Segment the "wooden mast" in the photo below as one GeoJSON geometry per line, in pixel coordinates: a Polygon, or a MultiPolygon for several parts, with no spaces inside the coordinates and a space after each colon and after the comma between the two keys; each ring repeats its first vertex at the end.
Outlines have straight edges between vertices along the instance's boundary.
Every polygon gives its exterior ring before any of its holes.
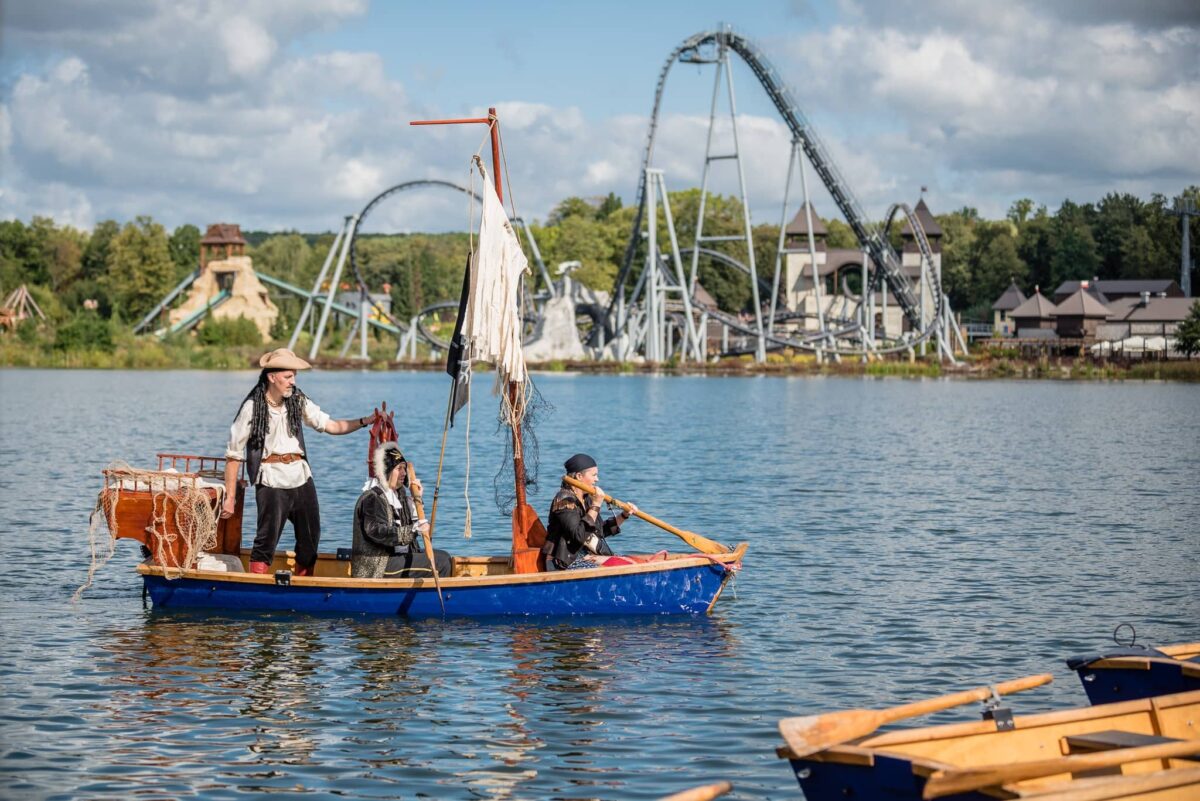
{"type": "MultiPolygon", "coordinates": [[[[511,559],[514,572],[519,573],[537,572],[541,569],[540,558],[540,546],[545,543],[546,531],[535,510],[527,503],[525,475],[520,421],[515,419],[511,423],[515,493],[515,502],[512,514],[512,552],[511,559]]],[[[499,137],[499,122],[495,107],[489,107],[487,118],[476,118],[422,121],[412,121],[409,125],[454,124],[480,123],[489,125],[492,155],[492,168],[495,190],[502,205],[504,200],[499,137]]],[[[516,409],[521,397],[521,388],[518,383],[509,381],[507,392],[510,408],[516,409]]]]}

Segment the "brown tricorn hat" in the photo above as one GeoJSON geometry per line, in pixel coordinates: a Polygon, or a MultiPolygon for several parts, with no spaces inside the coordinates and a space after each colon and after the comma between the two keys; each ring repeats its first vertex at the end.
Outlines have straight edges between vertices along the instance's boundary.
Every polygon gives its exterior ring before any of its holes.
{"type": "Polygon", "coordinates": [[[264,369],[273,370],[302,370],[312,368],[309,363],[295,355],[289,348],[279,348],[263,355],[259,361],[259,366],[264,369]]]}

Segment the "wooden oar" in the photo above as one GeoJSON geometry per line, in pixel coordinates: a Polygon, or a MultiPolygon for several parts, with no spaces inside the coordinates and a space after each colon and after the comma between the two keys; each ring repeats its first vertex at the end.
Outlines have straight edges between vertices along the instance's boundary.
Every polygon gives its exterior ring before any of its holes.
{"type": "Polygon", "coordinates": [[[982,687],[882,710],[855,709],[816,715],[788,718],[780,721],[779,728],[794,756],[802,757],[872,733],[880,727],[902,719],[923,715],[990,698],[994,689],[997,695],[1009,694],[1051,683],[1052,674],[1042,674],[1001,683],[992,687],[982,687]]]}
{"type": "Polygon", "coordinates": [[[732,784],[726,781],[716,783],[693,788],[663,798],[659,801],[710,801],[724,795],[732,790],[732,784]]]}
{"type": "MultiPolygon", "coordinates": [[[[732,552],[730,548],[708,539],[698,534],[677,528],[651,515],[644,513],[639,509],[631,512],[633,515],[677,536],[699,551],[710,554],[724,554],[732,552]]],[[[564,476],[564,480],[567,484],[592,495],[596,494],[595,488],[570,476],[564,476]]],[[[605,493],[602,497],[625,511],[630,512],[629,505],[605,493]]]]}
{"type": "MultiPolygon", "coordinates": [[[[423,541],[433,577],[434,584],[439,600],[443,616],[445,616],[445,609],[432,541],[430,527],[426,527],[422,534],[423,541]]],[[[422,495],[412,493],[419,520],[425,519],[422,495]]],[[[417,478],[413,464],[409,462],[407,466],[410,484],[417,478]]]]}
{"type": "Polygon", "coordinates": [[[1164,743],[1013,764],[997,764],[959,770],[941,770],[933,773],[927,781],[923,793],[925,800],[1014,782],[1066,773],[1112,767],[1139,761],[1186,757],[1200,754],[1200,740],[1186,740],[1177,742],[1164,743]]]}

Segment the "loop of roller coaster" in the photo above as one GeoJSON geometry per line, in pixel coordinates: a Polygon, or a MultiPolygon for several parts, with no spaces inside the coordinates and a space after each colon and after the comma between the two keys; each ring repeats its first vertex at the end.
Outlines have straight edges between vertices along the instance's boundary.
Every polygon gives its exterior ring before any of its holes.
{"type": "MultiPolygon", "coordinates": [[[[367,299],[375,312],[402,331],[407,331],[408,325],[400,321],[373,298],[359,268],[357,257],[357,246],[359,231],[363,221],[370,213],[373,208],[386,199],[400,192],[412,189],[426,187],[440,187],[460,192],[469,196],[482,205],[482,198],[470,189],[448,181],[433,179],[422,179],[397,184],[383,191],[370,200],[358,215],[350,235],[349,250],[349,258],[350,266],[363,297],[367,299]]],[[[424,326],[418,325],[418,331],[428,344],[445,349],[445,345],[430,334],[424,326]]],[[[430,307],[421,311],[422,315],[442,307],[443,303],[436,303],[430,307]]],[[[444,301],[456,307],[457,301],[444,301]]]]}
{"type": "MultiPolygon", "coordinates": [[[[887,224],[882,231],[868,219],[825,147],[794,99],[790,90],[762,51],[745,37],[729,29],[699,32],[685,40],[670,53],[659,74],[639,178],[636,212],[622,264],[615,282],[608,314],[613,316],[620,288],[627,282],[637,255],[646,208],[646,171],[652,160],[666,80],[674,63],[714,63],[718,58],[705,55],[704,49],[725,47],[738,54],[755,76],[820,178],[860,244],[868,253],[875,266],[871,283],[872,292],[885,281],[916,334],[897,345],[872,349],[874,353],[892,353],[910,349],[934,336],[942,322],[944,297],[933,266],[933,257],[920,222],[905,204],[896,204],[889,210],[887,224]],[[903,211],[911,227],[922,258],[930,268],[930,280],[934,285],[935,313],[930,321],[925,320],[921,304],[888,237],[892,221],[898,211],[903,211]]],[[[864,350],[836,346],[829,340],[839,332],[827,331],[815,335],[816,344],[809,342],[807,334],[802,340],[774,336],[767,338],[777,345],[848,355],[860,355],[864,350]]],[[[725,263],[740,267],[736,260],[722,259],[725,263]]]]}
{"type": "MultiPolygon", "coordinates": [[[[357,245],[359,233],[363,221],[378,204],[397,193],[415,188],[438,187],[453,190],[469,196],[477,203],[483,205],[481,196],[469,188],[447,181],[435,179],[420,179],[401,183],[388,188],[371,199],[357,216],[348,243],[350,266],[361,293],[380,316],[389,321],[402,332],[408,331],[408,324],[400,321],[371,297],[368,286],[360,271],[357,256],[357,245]]],[[[455,299],[436,302],[420,310],[416,315],[418,334],[432,347],[445,350],[449,344],[432,333],[424,323],[424,319],[432,313],[450,308],[457,308],[459,302],[455,299]]],[[[547,291],[553,293],[553,288],[539,251],[530,231],[522,218],[514,217],[511,221],[514,227],[524,231],[529,238],[534,260],[547,286],[547,291]]],[[[542,297],[529,294],[531,300],[542,297]]]]}

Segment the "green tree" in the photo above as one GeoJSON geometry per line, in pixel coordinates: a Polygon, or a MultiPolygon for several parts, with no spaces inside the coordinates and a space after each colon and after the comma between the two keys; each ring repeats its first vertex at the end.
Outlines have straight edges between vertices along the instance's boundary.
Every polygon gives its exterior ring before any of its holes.
{"type": "Polygon", "coordinates": [[[986,311],[1004,291],[1012,280],[1017,282],[1018,286],[1025,285],[1028,277],[1028,268],[1018,255],[1017,244],[1007,221],[986,225],[987,233],[979,239],[981,243],[972,272],[972,304],[986,311]]]}
{"type": "Polygon", "coordinates": [[[199,267],[201,233],[197,226],[190,224],[178,226],[171,235],[168,244],[171,257],[176,267],[175,271],[177,279],[181,280],[199,267]]]}
{"type": "Polygon", "coordinates": [[[976,246],[977,217],[972,209],[964,209],[935,218],[943,230],[941,246],[942,260],[942,284],[955,309],[965,310],[975,304],[971,277],[976,246]]]}
{"type": "Polygon", "coordinates": [[[1119,247],[1120,271],[1116,277],[1128,279],[1141,279],[1162,277],[1166,260],[1162,249],[1152,239],[1146,228],[1140,225],[1134,225],[1129,228],[1119,247]]]}
{"type": "Polygon", "coordinates": [[[1030,290],[1038,286],[1052,292],[1051,262],[1053,246],[1053,219],[1049,214],[1045,206],[1040,206],[1034,214],[1019,230],[1017,241],[1017,253],[1029,270],[1030,290]]]}
{"type": "Polygon", "coordinates": [[[597,219],[607,219],[615,212],[622,208],[622,202],[620,198],[613,193],[610,192],[600,205],[596,212],[597,219]]]}
{"type": "Polygon", "coordinates": [[[1022,198],[1015,201],[1011,204],[1007,213],[1007,218],[1013,222],[1018,228],[1023,225],[1030,217],[1034,210],[1035,206],[1034,201],[1028,198],[1022,198]]]}
{"type": "Polygon", "coordinates": [[[1050,290],[1054,289],[1065,281],[1090,279],[1097,274],[1100,263],[1096,245],[1091,229],[1079,207],[1068,209],[1069,202],[1064,202],[1053,227],[1053,242],[1050,260],[1050,290]]]}
{"type": "Polygon", "coordinates": [[[283,234],[273,235],[251,251],[255,269],[295,285],[302,285],[312,280],[306,273],[312,254],[312,249],[304,237],[294,232],[283,234]]]}
{"type": "Polygon", "coordinates": [[[22,283],[36,282],[36,275],[41,257],[40,249],[33,233],[20,219],[11,221],[0,221],[0,282],[5,287],[13,287],[22,283]]]}
{"type": "Polygon", "coordinates": [[[120,226],[114,220],[105,220],[95,226],[86,244],[82,258],[82,277],[86,279],[99,279],[106,274],[109,249],[112,239],[120,233],[120,226]]]}
{"type": "Polygon", "coordinates": [[[560,223],[564,220],[573,217],[582,217],[586,219],[594,219],[596,215],[596,208],[583,198],[577,197],[568,197],[559,203],[551,212],[547,222],[552,225],[560,223]]]}
{"type": "Polygon", "coordinates": [[[46,231],[41,243],[45,261],[49,274],[51,287],[56,291],[60,291],[69,286],[81,277],[82,265],[82,254],[87,240],[85,234],[67,225],[62,228],[53,228],[46,231]]]}
{"type": "Polygon", "coordinates": [[[175,265],[170,256],[168,237],[163,227],[148,216],[139,216],[136,221],[126,224],[110,243],[107,261],[106,281],[114,300],[126,314],[133,318],[140,317],[151,310],[173,286],[175,265]]]}
{"type": "Polygon", "coordinates": [[[114,345],[111,326],[109,322],[99,317],[95,312],[89,310],[80,312],[69,322],[59,327],[55,335],[54,346],[60,350],[69,351],[87,349],[96,349],[108,352],[114,351],[114,345]]]}
{"type": "Polygon", "coordinates": [[[849,224],[837,218],[831,218],[824,221],[828,232],[826,242],[828,248],[841,249],[855,249],[860,247],[858,240],[849,224]]]}
{"type": "Polygon", "coordinates": [[[1194,355],[1200,352],[1200,301],[1196,301],[1191,307],[1189,315],[1178,327],[1175,336],[1178,350],[1187,354],[1189,359],[1194,355]]]}
{"type": "Polygon", "coordinates": [[[261,333],[254,322],[242,316],[235,318],[214,318],[210,316],[198,330],[197,337],[200,342],[207,345],[226,347],[249,345],[261,345],[263,341],[261,333]]]}

